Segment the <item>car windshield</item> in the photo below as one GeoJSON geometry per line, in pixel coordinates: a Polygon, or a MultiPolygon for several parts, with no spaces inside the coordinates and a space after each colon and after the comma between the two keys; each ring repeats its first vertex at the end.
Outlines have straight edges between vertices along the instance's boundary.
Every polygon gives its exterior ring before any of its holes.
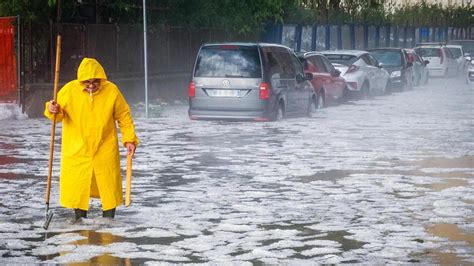
{"type": "Polygon", "coordinates": [[[336,63],[348,66],[352,65],[356,60],[357,62],[357,57],[353,55],[341,54],[324,54],[331,63],[336,63]]]}
{"type": "Polygon", "coordinates": [[[396,51],[377,50],[375,51],[370,51],[371,55],[375,57],[379,62],[386,66],[401,66],[402,62],[401,60],[401,56],[400,52],[396,51]]]}
{"type": "Polygon", "coordinates": [[[425,57],[441,57],[441,49],[439,48],[417,48],[415,49],[420,56],[425,57]]]}
{"type": "Polygon", "coordinates": [[[454,58],[460,58],[462,56],[461,49],[452,47],[448,47],[449,51],[451,51],[452,55],[453,53],[454,58]]]}
{"type": "Polygon", "coordinates": [[[258,50],[256,47],[250,47],[231,45],[217,45],[215,46],[208,46],[202,48],[197,59],[195,74],[196,77],[228,77],[251,78],[257,78],[261,77],[261,68],[258,50]]]}

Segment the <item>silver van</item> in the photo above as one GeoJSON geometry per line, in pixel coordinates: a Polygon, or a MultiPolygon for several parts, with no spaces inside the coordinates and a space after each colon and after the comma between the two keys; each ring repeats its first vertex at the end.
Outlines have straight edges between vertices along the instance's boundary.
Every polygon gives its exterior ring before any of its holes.
{"type": "Polygon", "coordinates": [[[199,119],[247,120],[260,121],[278,120],[288,116],[310,115],[315,112],[317,104],[313,88],[309,81],[313,78],[311,73],[305,74],[301,62],[290,48],[281,45],[261,43],[219,43],[202,45],[197,55],[188,89],[189,103],[189,117],[194,120],[199,119]]]}

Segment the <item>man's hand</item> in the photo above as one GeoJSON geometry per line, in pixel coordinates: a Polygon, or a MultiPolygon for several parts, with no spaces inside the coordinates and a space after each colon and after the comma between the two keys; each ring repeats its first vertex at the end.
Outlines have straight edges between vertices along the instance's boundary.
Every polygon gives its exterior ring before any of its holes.
{"type": "Polygon", "coordinates": [[[126,142],[125,145],[125,146],[127,149],[127,155],[131,155],[133,158],[136,149],[136,145],[135,144],[130,142],[126,142]]]}
{"type": "Polygon", "coordinates": [[[51,100],[48,105],[48,111],[53,114],[57,114],[59,112],[59,108],[60,108],[59,104],[53,100],[51,100]]]}

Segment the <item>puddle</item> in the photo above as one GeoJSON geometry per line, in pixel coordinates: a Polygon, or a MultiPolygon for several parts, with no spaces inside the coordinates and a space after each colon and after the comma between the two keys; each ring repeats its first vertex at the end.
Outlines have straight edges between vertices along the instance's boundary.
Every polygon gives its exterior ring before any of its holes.
{"type": "Polygon", "coordinates": [[[427,231],[433,235],[449,239],[451,241],[464,241],[468,243],[472,246],[474,246],[474,234],[470,233],[466,233],[460,230],[456,225],[452,224],[437,224],[427,229],[429,230],[427,231]]]}
{"type": "MultiPolygon", "coordinates": [[[[463,241],[468,243],[472,248],[474,245],[474,233],[466,233],[460,230],[456,225],[452,224],[437,224],[427,229],[428,232],[433,235],[439,237],[447,238],[451,241],[463,241]]],[[[470,264],[454,254],[454,251],[451,253],[440,252],[439,250],[431,250],[430,252],[435,258],[438,264],[443,265],[466,265],[470,264]]]]}
{"type": "Polygon", "coordinates": [[[468,181],[464,179],[447,179],[440,183],[436,183],[423,186],[429,188],[435,191],[442,191],[442,190],[454,187],[457,187],[468,186],[468,181]]]}
{"type": "Polygon", "coordinates": [[[461,260],[460,256],[459,258],[455,253],[443,253],[437,250],[430,250],[430,255],[434,257],[435,265],[469,265],[469,263],[461,260]]]}
{"type": "MultiPolygon", "coordinates": [[[[401,166],[416,167],[415,169],[406,171],[400,170],[393,171],[395,173],[416,176],[429,176],[444,179],[440,182],[430,184],[416,185],[417,186],[430,189],[434,192],[440,192],[447,189],[457,187],[469,187],[469,180],[474,178],[474,156],[470,155],[466,155],[458,158],[438,158],[440,157],[427,158],[417,161],[401,161],[395,158],[386,160],[396,166],[401,166]]],[[[474,233],[470,232],[465,232],[461,230],[454,224],[446,224],[436,224],[426,229],[429,234],[438,237],[446,238],[450,241],[461,241],[466,242],[472,249],[474,246],[474,233]]],[[[464,261],[462,257],[457,256],[455,250],[451,254],[449,251],[443,252],[438,249],[429,251],[429,255],[434,257],[436,264],[443,265],[467,265],[471,263],[464,261]]],[[[463,217],[467,224],[474,222],[474,218],[470,217],[463,217]]],[[[474,205],[474,200],[462,200],[465,203],[474,205]]]]}

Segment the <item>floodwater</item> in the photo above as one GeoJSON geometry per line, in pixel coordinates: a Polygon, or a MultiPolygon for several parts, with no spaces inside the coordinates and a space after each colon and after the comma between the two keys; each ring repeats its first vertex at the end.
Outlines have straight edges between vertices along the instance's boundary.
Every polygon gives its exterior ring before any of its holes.
{"type": "Polygon", "coordinates": [[[427,264],[474,264],[474,258],[474,148],[474,89],[463,83],[461,78],[432,79],[429,84],[409,91],[357,101],[324,109],[312,118],[294,118],[270,123],[190,121],[187,117],[187,105],[179,104],[161,107],[161,116],[147,119],[136,116],[136,126],[141,142],[134,161],[134,175],[131,207],[118,207],[115,220],[101,218],[100,202],[92,199],[89,218],[74,223],[72,211],[58,206],[59,148],[56,144],[51,201],[54,217],[47,232],[43,227],[45,211],[44,196],[49,154],[50,122],[45,119],[27,119],[16,113],[0,121],[0,263],[133,264],[174,264],[178,263],[217,264],[280,264],[301,265],[343,263],[398,264],[416,263],[427,264]]]}

